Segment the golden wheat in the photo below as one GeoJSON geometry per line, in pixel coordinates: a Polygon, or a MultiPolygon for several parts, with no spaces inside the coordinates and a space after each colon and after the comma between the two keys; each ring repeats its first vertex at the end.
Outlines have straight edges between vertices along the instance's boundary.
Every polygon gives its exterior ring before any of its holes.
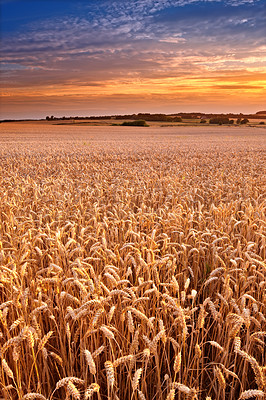
{"type": "Polygon", "coordinates": [[[1,192],[0,215],[0,392],[5,400],[40,399],[58,400],[63,398],[86,399],[159,399],[231,399],[265,398],[266,387],[265,368],[266,303],[265,299],[266,245],[265,212],[265,129],[233,128],[213,134],[184,127],[185,136],[169,128],[153,130],[147,133],[112,130],[104,135],[97,127],[84,128],[82,132],[75,126],[65,133],[55,126],[37,136],[34,125],[19,125],[9,124],[3,137],[0,133],[0,174],[1,192]],[[90,145],[82,144],[89,138],[90,145]]]}

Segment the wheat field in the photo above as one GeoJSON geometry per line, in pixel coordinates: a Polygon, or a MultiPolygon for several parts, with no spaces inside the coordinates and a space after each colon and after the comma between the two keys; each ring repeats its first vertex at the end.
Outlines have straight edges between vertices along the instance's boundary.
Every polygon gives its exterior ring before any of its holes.
{"type": "Polygon", "coordinates": [[[1,125],[0,138],[0,180],[1,184],[0,223],[0,350],[1,361],[0,390],[3,399],[40,399],[155,400],[192,399],[207,400],[266,399],[266,336],[265,293],[266,289],[265,168],[265,129],[245,127],[130,128],[112,127],[67,127],[33,123],[1,125]]]}

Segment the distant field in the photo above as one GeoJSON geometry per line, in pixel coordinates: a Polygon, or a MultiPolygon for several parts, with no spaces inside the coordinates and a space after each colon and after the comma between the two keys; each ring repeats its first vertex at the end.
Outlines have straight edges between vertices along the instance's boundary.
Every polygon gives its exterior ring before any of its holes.
{"type": "Polygon", "coordinates": [[[169,400],[195,399],[206,400],[264,399],[266,391],[266,300],[266,230],[265,226],[266,196],[266,127],[232,126],[161,127],[63,126],[44,122],[28,123],[0,124],[0,173],[1,191],[0,214],[0,398],[12,399],[72,399],[169,400]]]}
{"type": "MultiPolygon", "coordinates": [[[[81,125],[85,126],[86,125],[91,126],[93,125],[100,126],[116,124],[120,124],[126,121],[130,121],[125,119],[119,120],[114,119],[98,120],[97,119],[93,120],[76,120],[69,120],[63,121],[64,120],[53,121],[47,122],[49,123],[61,125],[77,125],[77,126],[81,125]]],[[[198,126],[202,125],[201,123],[201,119],[197,118],[191,119],[182,118],[182,122],[178,122],[152,121],[147,121],[148,125],[153,127],[170,126],[174,127],[177,126],[198,126]]],[[[247,126],[256,126],[263,122],[266,126],[265,120],[265,116],[260,119],[248,119],[247,126]]],[[[207,127],[210,119],[206,119],[205,127],[206,125],[207,127]]],[[[237,119],[235,117],[234,121],[234,125],[239,125],[236,123],[237,119]]],[[[48,124],[46,121],[44,123],[48,124]]]]}

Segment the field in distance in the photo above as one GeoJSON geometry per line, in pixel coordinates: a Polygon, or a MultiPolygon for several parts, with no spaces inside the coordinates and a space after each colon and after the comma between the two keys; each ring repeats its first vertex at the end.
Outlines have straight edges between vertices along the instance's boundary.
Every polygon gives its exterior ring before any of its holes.
{"type": "Polygon", "coordinates": [[[0,172],[1,192],[0,215],[0,333],[1,353],[0,392],[6,400],[47,399],[51,400],[68,399],[172,400],[193,399],[206,400],[264,399],[266,394],[265,341],[266,334],[265,301],[266,241],[265,218],[266,202],[265,161],[266,127],[234,126],[216,126],[138,127],[54,125],[47,121],[0,124],[0,172]]]}

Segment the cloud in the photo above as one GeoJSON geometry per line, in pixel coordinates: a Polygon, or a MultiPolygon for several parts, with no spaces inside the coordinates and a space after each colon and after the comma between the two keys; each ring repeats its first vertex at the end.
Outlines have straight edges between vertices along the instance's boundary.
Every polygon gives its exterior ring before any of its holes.
{"type": "Polygon", "coordinates": [[[86,104],[96,98],[99,106],[101,100],[107,105],[107,97],[122,104],[123,95],[128,96],[128,104],[133,106],[137,93],[148,103],[146,93],[150,93],[154,108],[156,102],[162,106],[158,96],[164,98],[169,107],[176,98],[194,102],[192,92],[199,99],[209,102],[202,89],[212,98],[224,99],[228,90],[263,90],[262,78],[258,74],[265,72],[266,62],[266,39],[262,1],[231,0],[227,1],[162,0],[111,1],[93,0],[89,2],[76,1],[76,13],[56,15],[21,27],[14,33],[6,33],[2,45],[2,85],[7,93],[12,93],[13,99],[18,99],[21,94],[29,99],[44,99],[45,105],[47,99],[55,99],[65,105],[67,98],[86,104]]]}
{"type": "Polygon", "coordinates": [[[217,85],[213,86],[213,88],[229,90],[245,90],[264,89],[264,86],[250,85],[232,85],[226,84],[228,85],[217,85]]]}

